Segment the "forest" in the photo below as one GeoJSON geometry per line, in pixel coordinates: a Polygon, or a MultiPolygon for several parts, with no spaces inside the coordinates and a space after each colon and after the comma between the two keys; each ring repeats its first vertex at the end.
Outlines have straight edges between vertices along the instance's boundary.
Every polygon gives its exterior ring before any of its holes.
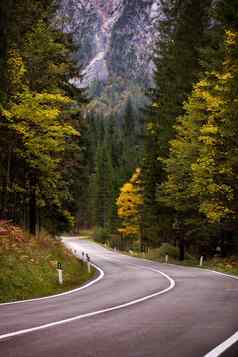
{"type": "Polygon", "coordinates": [[[153,52],[154,73],[152,85],[145,84],[146,103],[136,106],[132,95],[128,97],[123,112],[117,113],[113,112],[107,117],[89,110],[92,97],[89,90],[75,87],[73,79],[83,77],[81,66],[75,58],[76,45],[72,34],[63,30],[61,19],[57,17],[58,3],[52,0],[11,0],[0,2],[0,222],[10,221],[19,226],[36,238],[42,229],[54,235],[69,232],[77,233],[86,228],[94,228],[96,240],[118,248],[142,252],[159,247],[164,243],[178,247],[180,260],[184,260],[187,253],[197,256],[215,256],[217,247],[222,257],[238,255],[238,17],[238,5],[236,0],[164,0],[160,2],[165,16],[157,18],[153,52]]]}

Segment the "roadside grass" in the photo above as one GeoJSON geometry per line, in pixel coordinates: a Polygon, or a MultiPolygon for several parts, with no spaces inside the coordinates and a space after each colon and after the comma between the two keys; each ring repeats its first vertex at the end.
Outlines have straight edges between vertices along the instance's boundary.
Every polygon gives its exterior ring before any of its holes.
{"type": "MultiPolygon", "coordinates": [[[[200,267],[200,259],[199,259],[188,254],[186,254],[184,261],[180,261],[174,257],[178,256],[178,249],[176,255],[175,247],[168,245],[164,244],[162,247],[158,248],[149,249],[148,253],[140,253],[135,251],[129,250],[130,251],[121,250],[121,253],[132,256],[145,259],[157,261],[161,263],[165,263],[165,259],[166,251],[169,255],[169,263],[172,264],[191,267],[200,267]]],[[[202,268],[222,272],[234,275],[238,275],[238,257],[234,256],[233,257],[223,258],[215,257],[210,259],[204,260],[202,268]]],[[[94,227],[94,229],[80,231],[80,235],[85,236],[93,240],[98,244],[110,250],[114,250],[110,245],[110,239],[102,237],[103,233],[104,232],[98,231],[94,227]]]]}
{"type": "Polygon", "coordinates": [[[236,257],[230,257],[228,258],[223,258],[225,259],[218,258],[214,258],[205,262],[204,267],[210,269],[231,274],[236,275],[238,276],[238,258],[236,257]]]}
{"type": "Polygon", "coordinates": [[[81,238],[81,236],[86,238],[91,239],[94,233],[94,229],[80,229],[79,232],[78,236],[80,236],[81,238]]]}
{"type": "MultiPolygon", "coordinates": [[[[238,257],[233,256],[233,257],[224,258],[216,257],[209,259],[205,260],[202,267],[200,267],[200,260],[194,257],[190,257],[184,260],[185,261],[180,261],[169,256],[169,260],[168,263],[177,265],[193,267],[198,267],[231,274],[234,275],[238,275],[238,257]]],[[[145,259],[157,261],[161,263],[165,263],[165,257],[161,256],[159,248],[154,249],[149,249],[149,253],[145,253],[127,252],[127,254],[141,258],[145,258],[145,259]]]]}
{"type": "Polygon", "coordinates": [[[94,276],[95,269],[88,273],[86,264],[80,261],[72,255],[72,253],[65,249],[62,243],[46,234],[42,234],[39,238],[34,238],[24,237],[24,240],[18,241],[9,236],[0,236],[0,302],[5,302],[48,296],[76,288],[94,276]],[[63,267],[63,272],[64,282],[61,287],[58,282],[57,262],[61,263],[63,267]]]}

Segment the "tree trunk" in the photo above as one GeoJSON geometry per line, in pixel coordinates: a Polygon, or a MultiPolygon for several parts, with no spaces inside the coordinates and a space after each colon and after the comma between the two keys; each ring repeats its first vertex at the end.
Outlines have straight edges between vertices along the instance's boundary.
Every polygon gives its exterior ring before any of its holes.
{"type": "Polygon", "coordinates": [[[227,256],[227,248],[228,242],[232,240],[232,231],[229,231],[225,229],[222,229],[220,242],[221,250],[221,257],[224,258],[227,256]]]}
{"type": "Polygon", "coordinates": [[[185,242],[184,238],[180,238],[179,243],[179,259],[180,261],[184,261],[185,257],[185,242]]]}
{"type": "Polygon", "coordinates": [[[37,213],[36,215],[36,181],[34,176],[33,175],[30,179],[30,191],[29,210],[29,228],[30,234],[35,235],[36,235],[37,213]]]}

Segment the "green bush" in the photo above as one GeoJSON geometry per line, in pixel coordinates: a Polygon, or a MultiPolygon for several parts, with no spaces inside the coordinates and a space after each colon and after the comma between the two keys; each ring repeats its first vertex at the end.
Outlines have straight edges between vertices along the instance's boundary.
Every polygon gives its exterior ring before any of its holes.
{"type": "Polygon", "coordinates": [[[168,243],[164,243],[159,247],[160,255],[161,257],[165,257],[167,253],[168,255],[168,256],[174,259],[178,259],[179,255],[179,251],[178,247],[176,247],[168,243]]]}
{"type": "MultiPolygon", "coordinates": [[[[179,257],[179,248],[168,243],[163,243],[159,249],[160,255],[161,257],[165,257],[165,256],[167,253],[169,257],[173,259],[178,259],[179,257]]],[[[194,257],[187,252],[185,252],[185,259],[188,260],[194,260],[194,257]]]]}
{"type": "Polygon", "coordinates": [[[103,244],[110,240],[110,232],[105,228],[103,228],[99,227],[98,229],[97,227],[94,233],[94,240],[98,242],[103,244]]]}

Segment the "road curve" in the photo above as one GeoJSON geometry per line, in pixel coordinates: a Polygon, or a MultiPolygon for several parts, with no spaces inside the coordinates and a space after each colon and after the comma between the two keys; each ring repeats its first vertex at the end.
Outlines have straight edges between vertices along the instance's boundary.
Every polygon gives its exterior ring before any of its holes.
{"type": "MultiPolygon", "coordinates": [[[[0,305],[0,355],[6,357],[74,357],[129,357],[133,356],[146,357],[203,357],[238,331],[238,280],[233,279],[204,270],[162,264],[133,258],[109,251],[91,241],[66,238],[65,244],[76,251],[80,256],[82,251],[87,252],[94,263],[104,270],[104,277],[88,288],[52,298],[10,305],[0,305]]],[[[236,342],[231,348],[227,348],[222,357],[238,357],[238,346],[236,342]]],[[[217,357],[214,353],[211,357],[217,357]]]]}

